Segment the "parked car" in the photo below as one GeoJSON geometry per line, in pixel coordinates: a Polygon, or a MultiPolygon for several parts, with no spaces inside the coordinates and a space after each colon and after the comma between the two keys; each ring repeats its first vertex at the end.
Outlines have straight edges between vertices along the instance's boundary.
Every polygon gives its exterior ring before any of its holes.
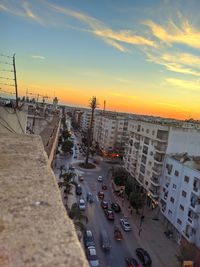
{"type": "Polygon", "coordinates": [[[102,190],[106,190],[107,188],[107,186],[104,182],[102,185],[102,190]]]}
{"type": "Polygon", "coordinates": [[[76,193],[77,195],[81,195],[82,193],[82,189],[80,185],[78,184],[76,187],[76,193]]]}
{"type": "Polygon", "coordinates": [[[87,195],[87,200],[89,203],[93,203],[94,202],[94,198],[92,194],[93,193],[88,192],[87,195]]]}
{"type": "Polygon", "coordinates": [[[115,211],[117,213],[121,212],[121,208],[118,203],[114,202],[112,202],[111,205],[111,209],[115,211]]]}
{"type": "Polygon", "coordinates": [[[70,170],[74,171],[75,169],[75,167],[70,164],[69,166],[69,170],[70,170]]]}
{"type": "Polygon", "coordinates": [[[95,243],[92,231],[90,230],[86,230],[84,233],[84,243],[85,247],[94,246],[95,246],[95,243]]]}
{"type": "Polygon", "coordinates": [[[84,177],[81,175],[78,176],[79,181],[84,181],[84,177]]]}
{"type": "Polygon", "coordinates": [[[109,202],[102,200],[101,205],[102,208],[104,209],[108,209],[108,203],[109,202]]]}
{"type": "Polygon", "coordinates": [[[99,199],[104,199],[104,192],[100,191],[99,190],[98,195],[99,199]]]}
{"type": "Polygon", "coordinates": [[[102,176],[98,176],[98,182],[103,182],[103,177],[102,176]]]}
{"type": "Polygon", "coordinates": [[[114,229],[114,238],[119,241],[123,239],[123,236],[118,226],[115,226],[114,229]]]}
{"type": "Polygon", "coordinates": [[[114,214],[112,210],[110,209],[105,209],[104,211],[106,216],[108,220],[114,221],[114,214]]]}
{"type": "Polygon", "coordinates": [[[131,231],[131,227],[127,219],[123,218],[121,218],[120,221],[122,227],[124,231],[131,231]]]}
{"type": "Polygon", "coordinates": [[[152,262],[151,258],[147,251],[142,248],[137,248],[136,250],[136,254],[141,261],[143,265],[147,265],[150,266],[152,262]]]}
{"type": "Polygon", "coordinates": [[[86,255],[88,260],[91,267],[97,267],[101,266],[99,264],[99,260],[97,256],[96,250],[94,246],[90,246],[86,248],[86,255]]]}
{"type": "Polygon", "coordinates": [[[86,209],[85,200],[84,199],[80,199],[79,202],[79,208],[82,212],[83,211],[86,209]]]}
{"type": "Polygon", "coordinates": [[[137,261],[136,259],[130,257],[126,257],[125,259],[127,266],[128,267],[142,267],[137,261]]]}
{"type": "Polygon", "coordinates": [[[104,228],[102,231],[101,229],[100,236],[100,244],[103,250],[105,251],[109,251],[111,249],[111,245],[109,237],[107,232],[104,228]]]}

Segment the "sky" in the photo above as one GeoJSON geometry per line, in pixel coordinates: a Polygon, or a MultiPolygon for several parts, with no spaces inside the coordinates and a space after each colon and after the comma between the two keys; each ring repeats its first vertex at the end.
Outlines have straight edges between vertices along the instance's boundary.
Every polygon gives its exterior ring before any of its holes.
{"type": "Polygon", "coordinates": [[[23,96],[28,92],[29,98],[38,94],[52,98],[56,95],[62,104],[87,107],[91,98],[96,95],[98,102],[98,107],[102,109],[104,100],[106,101],[106,109],[110,110],[183,119],[193,118],[200,120],[200,0],[72,0],[28,0],[0,0],[0,30],[1,34],[0,49],[0,95],[5,95],[6,92],[14,93],[13,80],[13,72],[8,72],[13,66],[5,63],[12,63],[12,58],[5,57],[15,55],[19,95],[23,96]]]}

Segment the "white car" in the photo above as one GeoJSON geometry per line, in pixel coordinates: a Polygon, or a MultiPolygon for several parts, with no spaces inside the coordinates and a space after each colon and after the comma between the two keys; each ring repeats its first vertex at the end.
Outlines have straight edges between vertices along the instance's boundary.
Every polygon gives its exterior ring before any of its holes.
{"type": "Polygon", "coordinates": [[[123,218],[121,219],[120,220],[121,225],[123,229],[123,230],[129,232],[127,231],[131,231],[131,227],[127,219],[123,218]]]}
{"type": "Polygon", "coordinates": [[[103,182],[103,177],[102,176],[98,176],[98,180],[99,182],[103,182]]]}
{"type": "Polygon", "coordinates": [[[79,209],[83,211],[86,209],[85,200],[84,199],[80,199],[79,202],[79,209]]]}

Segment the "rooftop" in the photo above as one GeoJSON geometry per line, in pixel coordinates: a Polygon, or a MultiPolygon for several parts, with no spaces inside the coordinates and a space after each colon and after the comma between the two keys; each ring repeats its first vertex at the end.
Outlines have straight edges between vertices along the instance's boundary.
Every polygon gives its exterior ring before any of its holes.
{"type": "Polygon", "coordinates": [[[184,165],[196,170],[200,171],[200,156],[191,156],[186,153],[181,153],[183,154],[171,154],[170,156],[174,159],[178,161],[184,165]]]}
{"type": "Polygon", "coordinates": [[[41,267],[54,266],[58,267],[75,266],[79,266],[88,267],[83,251],[76,235],[74,226],[72,222],[69,218],[63,205],[57,183],[52,171],[47,165],[47,157],[44,151],[41,137],[34,135],[0,134],[0,200],[1,204],[0,215],[0,266],[7,267],[41,267]]]}

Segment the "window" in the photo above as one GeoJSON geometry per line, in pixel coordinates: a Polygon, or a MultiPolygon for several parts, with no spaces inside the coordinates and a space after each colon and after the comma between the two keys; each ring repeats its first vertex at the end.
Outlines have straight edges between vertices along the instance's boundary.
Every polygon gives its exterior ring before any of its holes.
{"type": "Polygon", "coordinates": [[[172,197],[171,196],[170,200],[173,204],[174,202],[174,198],[172,197]]]}
{"type": "Polygon", "coordinates": [[[182,222],[178,217],[177,222],[180,226],[182,223],[182,222]]]}
{"type": "Polygon", "coordinates": [[[189,177],[187,176],[185,176],[184,179],[185,182],[189,183],[189,177]]]}
{"type": "Polygon", "coordinates": [[[185,191],[182,191],[182,196],[186,198],[187,194],[185,191]]]}
{"type": "Polygon", "coordinates": [[[156,134],[155,133],[155,131],[152,131],[152,135],[156,134]]]}
{"type": "Polygon", "coordinates": [[[184,207],[185,206],[181,205],[179,207],[180,210],[184,211],[184,207]]]}
{"type": "Polygon", "coordinates": [[[176,169],[174,174],[176,175],[174,176],[179,176],[179,173],[176,169]]]}
{"type": "Polygon", "coordinates": [[[170,210],[168,210],[168,214],[171,215],[172,215],[172,211],[170,210]]]}
{"type": "Polygon", "coordinates": [[[146,129],[146,133],[149,133],[149,129],[146,129]]]}
{"type": "Polygon", "coordinates": [[[176,184],[173,184],[173,189],[176,189],[177,188],[176,184]]]}

